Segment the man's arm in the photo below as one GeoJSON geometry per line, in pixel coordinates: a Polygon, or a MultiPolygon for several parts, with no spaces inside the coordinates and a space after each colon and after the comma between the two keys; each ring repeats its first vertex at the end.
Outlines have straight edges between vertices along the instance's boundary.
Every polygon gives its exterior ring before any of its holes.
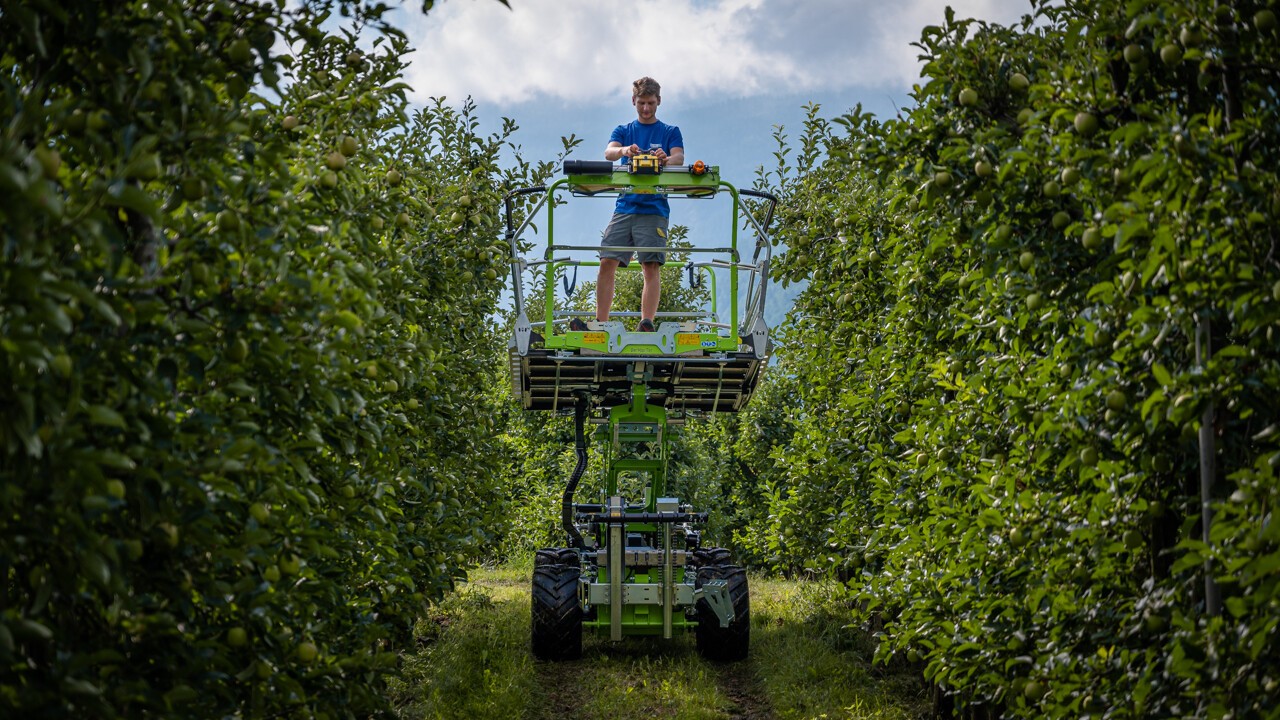
{"type": "Polygon", "coordinates": [[[681,166],[685,164],[685,155],[683,147],[673,147],[664,164],[676,166],[681,166]]]}
{"type": "Polygon", "coordinates": [[[637,145],[624,146],[618,142],[614,141],[609,143],[604,154],[605,159],[611,162],[615,162],[624,157],[631,157],[641,152],[637,145]]]}

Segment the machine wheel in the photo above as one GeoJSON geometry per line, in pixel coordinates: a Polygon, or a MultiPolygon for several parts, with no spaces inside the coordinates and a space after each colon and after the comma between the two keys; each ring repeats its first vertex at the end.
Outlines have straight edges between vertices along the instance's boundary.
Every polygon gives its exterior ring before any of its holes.
{"type": "Polygon", "coordinates": [[[716,565],[727,565],[731,563],[731,554],[729,550],[722,548],[703,548],[694,551],[692,555],[691,563],[693,567],[704,567],[716,565]]]}
{"type": "Polygon", "coordinates": [[[696,645],[699,653],[708,660],[721,661],[738,661],[746,659],[749,647],[750,621],[749,587],[745,570],[739,566],[715,565],[699,568],[697,576],[697,583],[699,588],[705,580],[723,579],[728,581],[727,590],[736,615],[727,628],[722,628],[719,619],[705,600],[699,600],[696,607],[697,626],[696,631],[696,645]]]}
{"type": "Polygon", "coordinates": [[[534,562],[534,566],[562,564],[567,565],[578,566],[580,562],[578,552],[571,548],[544,548],[536,551],[534,562]]]}
{"type": "Polygon", "coordinates": [[[536,565],[533,572],[531,610],[531,629],[532,651],[536,658],[548,660],[572,660],[581,657],[582,631],[582,612],[577,598],[580,573],[580,568],[575,565],[552,564],[548,565],[536,565]]]}

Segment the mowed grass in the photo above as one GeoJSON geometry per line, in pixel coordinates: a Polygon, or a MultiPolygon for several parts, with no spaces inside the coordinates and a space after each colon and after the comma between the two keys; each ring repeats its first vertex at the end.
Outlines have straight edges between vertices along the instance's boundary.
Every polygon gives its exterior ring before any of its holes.
{"type": "Polygon", "coordinates": [[[535,662],[529,650],[529,567],[481,569],[417,624],[418,651],[405,658],[405,678],[392,684],[392,697],[404,720],[495,718],[506,720],[585,720],[639,717],[696,720],[822,718],[913,718],[926,716],[928,706],[918,677],[889,673],[870,664],[871,643],[864,635],[842,627],[841,612],[827,601],[820,585],[752,577],[752,652],[747,662],[726,664],[708,663],[697,654],[692,635],[673,640],[633,639],[616,645],[590,635],[586,636],[581,660],[561,663],[535,662]]]}

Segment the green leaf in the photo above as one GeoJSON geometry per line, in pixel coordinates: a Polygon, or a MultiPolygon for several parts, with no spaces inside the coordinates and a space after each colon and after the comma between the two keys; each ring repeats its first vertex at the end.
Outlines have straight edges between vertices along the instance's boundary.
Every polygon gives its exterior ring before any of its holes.
{"type": "Polygon", "coordinates": [[[91,405],[86,410],[90,421],[94,424],[123,429],[126,427],[124,417],[118,411],[103,405],[91,405]]]}
{"type": "Polygon", "coordinates": [[[152,198],[144,191],[136,185],[123,181],[117,181],[110,184],[105,198],[108,204],[124,208],[152,218],[158,216],[158,208],[152,198]]]}
{"type": "Polygon", "coordinates": [[[1169,372],[1164,366],[1157,362],[1152,365],[1152,373],[1157,382],[1163,387],[1167,387],[1172,384],[1172,377],[1169,372]]]}

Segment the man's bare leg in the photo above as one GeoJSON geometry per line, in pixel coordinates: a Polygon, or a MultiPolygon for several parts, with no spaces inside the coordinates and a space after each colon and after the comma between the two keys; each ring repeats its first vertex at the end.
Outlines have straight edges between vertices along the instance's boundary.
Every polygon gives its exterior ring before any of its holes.
{"type": "Polygon", "coordinates": [[[642,319],[654,320],[659,303],[661,290],[660,281],[660,274],[661,264],[654,262],[642,263],[643,283],[641,310],[642,319]]]}
{"type": "Polygon", "coordinates": [[[596,317],[598,322],[604,322],[609,319],[615,288],[616,272],[620,261],[610,258],[601,258],[596,286],[597,304],[596,317]]]}

